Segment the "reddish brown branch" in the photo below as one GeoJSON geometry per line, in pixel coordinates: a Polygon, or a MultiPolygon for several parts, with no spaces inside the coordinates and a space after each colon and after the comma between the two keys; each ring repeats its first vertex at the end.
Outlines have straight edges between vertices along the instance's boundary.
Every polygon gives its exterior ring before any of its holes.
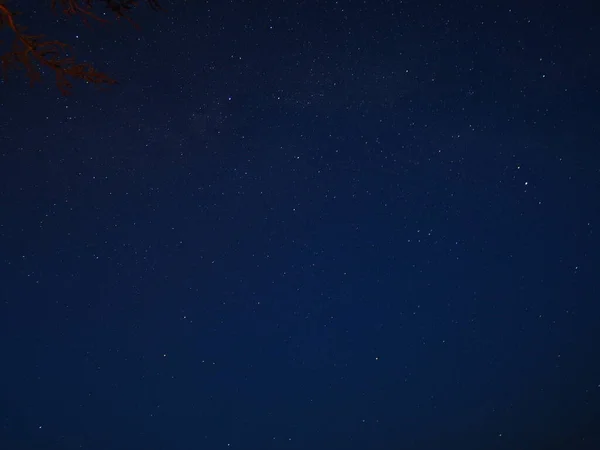
{"type": "MultiPolygon", "coordinates": [[[[92,18],[101,22],[107,22],[96,15],[92,12],[94,4],[103,3],[106,9],[110,10],[118,20],[124,18],[134,25],[137,26],[130,16],[130,11],[137,6],[141,2],[138,0],[51,0],[51,5],[52,9],[56,9],[57,5],[61,8],[63,13],[69,16],[78,15],[82,15],[84,22],[88,18],[92,18]]],[[[164,11],[158,0],[144,0],[154,11],[164,11]]]]}
{"type": "MultiPolygon", "coordinates": [[[[17,13],[8,8],[4,0],[0,0],[0,28],[6,26],[13,32],[15,37],[10,51],[0,56],[0,60],[5,76],[10,69],[16,66],[22,66],[33,84],[41,79],[39,67],[49,68],[55,72],[58,86],[64,95],[68,95],[72,88],[71,79],[79,79],[91,84],[104,85],[116,84],[117,82],[105,74],[98,71],[89,63],[77,63],[73,57],[68,56],[68,45],[59,41],[45,41],[43,35],[30,35],[25,33],[25,28],[17,24],[15,20],[17,13]]],[[[86,24],[89,17],[102,22],[107,22],[93,13],[94,0],[51,0],[51,9],[61,8],[63,13],[69,16],[80,15],[86,24]]],[[[117,19],[124,18],[133,23],[129,15],[131,9],[138,5],[138,0],[96,0],[102,3],[116,15],[117,19]]],[[[157,10],[162,9],[156,0],[145,0],[151,8],[157,10]]]]}

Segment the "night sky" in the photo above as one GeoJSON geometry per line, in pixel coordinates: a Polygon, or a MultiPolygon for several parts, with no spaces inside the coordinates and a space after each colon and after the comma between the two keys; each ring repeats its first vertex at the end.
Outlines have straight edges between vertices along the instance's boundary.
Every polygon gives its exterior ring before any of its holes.
{"type": "MultiPolygon", "coordinates": [[[[25,0],[9,2],[24,13],[18,20],[31,31],[73,44],[75,56],[120,81],[104,91],[76,81],[71,97],[62,96],[50,71],[32,88],[23,73],[13,72],[0,85],[0,450],[269,450],[600,449],[600,64],[598,6],[578,1],[452,2],[357,0],[163,1],[166,12],[157,12],[142,4],[132,12],[140,31],[123,21],[88,28],[77,19],[53,15],[47,2],[35,10],[25,0]]],[[[0,41],[12,36],[2,29],[0,41]]]]}

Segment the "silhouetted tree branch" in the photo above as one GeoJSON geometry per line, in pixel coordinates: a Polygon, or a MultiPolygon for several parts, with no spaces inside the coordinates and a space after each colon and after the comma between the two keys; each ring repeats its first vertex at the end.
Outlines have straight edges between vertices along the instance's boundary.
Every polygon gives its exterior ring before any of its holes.
{"type": "MultiPolygon", "coordinates": [[[[108,85],[117,84],[117,81],[98,71],[90,63],[79,63],[67,53],[70,47],[65,43],[55,40],[46,40],[44,35],[26,34],[26,28],[17,23],[16,18],[20,13],[11,9],[7,5],[8,0],[0,0],[0,28],[8,28],[15,36],[9,51],[0,56],[0,61],[5,77],[11,68],[22,66],[32,83],[41,80],[41,68],[49,68],[55,72],[57,84],[63,95],[67,95],[71,92],[72,84],[71,79],[78,79],[98,85],[108,85]]],[[[99,22],[108,22],[95,14],[93,9],[96,4],[103,4],[118,19],[125,19],[136,26],[130,15],[132,9],[141,2],[136,0],[51,0],[50,7],[54,10],[60,10],[67,16],[80,16],[84,23],[89,24],[90,18],[99,22]]],[[[162,10],[158,0],[144,0],[154,11],[162,10]]]]}

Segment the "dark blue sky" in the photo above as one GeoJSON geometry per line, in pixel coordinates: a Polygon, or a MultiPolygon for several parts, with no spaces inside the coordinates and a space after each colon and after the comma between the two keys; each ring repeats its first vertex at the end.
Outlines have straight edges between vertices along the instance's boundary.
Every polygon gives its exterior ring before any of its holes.
{"type": "Polygon", "coordinates": [[[88,60],[121,83],[102,92],[77,82],[70,97],[62,97],[47,71],[43,82],[31,88],[21,74],[11,73],[0,89],[0,450],[370,449],[375,450],[600,449],[600,306],[598,302],[600,263],[600,109],[597,7],[585,2],[529,2],[327,1],[169,1],[163,14],[142,5],[134,11],[140,32],[124,23],[87,28],[75,19],[58,21],[45,6],[33,12],[26,1],[9,2],[26,13],[18,19],[32,31],[72,43],[79,60],[88,60]]]}

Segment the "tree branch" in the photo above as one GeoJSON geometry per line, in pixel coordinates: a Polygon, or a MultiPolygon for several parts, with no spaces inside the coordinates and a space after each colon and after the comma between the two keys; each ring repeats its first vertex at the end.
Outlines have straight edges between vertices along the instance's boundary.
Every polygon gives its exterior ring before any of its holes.
{"type": "MultiPolygon", "coordinates": [[[[70,79],[79,79],[89,83],[100,85],[115,85],[117,81],[98,71],[90,63],[78,63],[68,53],[69,45],[56,40],[45,40],[44,35],[33,35],[25,33],[26,28],[16,23],[15,18],[19,13],[7,8],[5,0],[0,0],[0,28],[7,27],[13,32],[15,37],[11,49],[0,57],[0,63],[4,72],[5,80],[9,70],[16,66],[22,66],[32,83],[40,81],[41,77],[40,67],[47,67],[55,72],[57,84],[63,95],[69,95],[73,87],[70,79]]],[[[103,22],[108,22],[99,17],[93,12],[94,0],[51,0],[51,9],[61,8],[64,14],[70,16],[79,15],[86,24],[89,18],[103,22]]],[[[97,0],[114,13],[117,19],[124,18],[136,26],[129,14],[132,8],[138,5],[139,0],[97,0]]],[[[146,0],[147,4],[154,10],[163,10],[157,0],[146,0]]]]}

